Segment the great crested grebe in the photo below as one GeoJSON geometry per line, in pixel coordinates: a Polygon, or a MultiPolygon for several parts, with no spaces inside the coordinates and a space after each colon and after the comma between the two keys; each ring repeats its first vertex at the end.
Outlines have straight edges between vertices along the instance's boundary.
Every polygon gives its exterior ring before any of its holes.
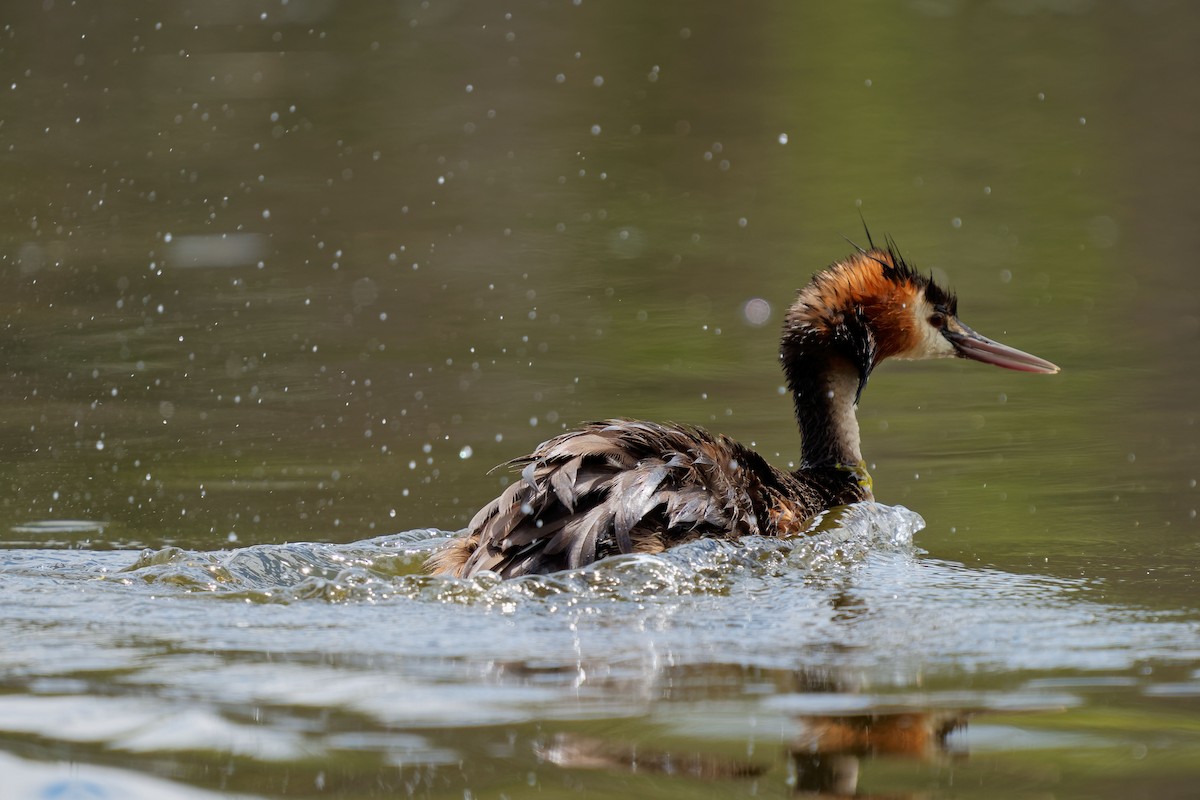
{"type": "Polygon", "coordinates": [[[861,249],[817,274],[800,292],[785,316],[779,356],[792,394],[802,439],[802,465],[792,473],[775,469],[749,447],[696,427],[631,420],[597,421],[545,441],[532,452],[508,463],[522,468],[519,478],[473,517],[466,532],[428,558],[429,571],[464,577],[491,570],[506,578],[576,568],[616,553],[657,553],[670,546],[701,537],[732,539],[748,535],[787,536],[803,533],[815,515],[835,506],[873,498],[862,456],[855,407],[872,370],[886,358],[916,359],[962,357],[1017,371],[1051,374],[1059,371],[1053,363],[980,336],[957,319],[956,297],[907,264],[889,239],[886,248],[861,249]]]}

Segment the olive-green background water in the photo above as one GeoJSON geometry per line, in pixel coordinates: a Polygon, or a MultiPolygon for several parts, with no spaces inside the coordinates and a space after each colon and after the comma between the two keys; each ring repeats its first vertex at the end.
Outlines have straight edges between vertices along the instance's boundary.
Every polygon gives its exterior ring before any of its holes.
{"type": "MultiPolygon", "coordinates": [[[[958,290],[961,317],[982,333],[1057,362],[1060,376],[1029,376],[967,363],[886,364],[871,379],[858,414],[879,501],[916,509],[929,524],[916,541],[934,559],[1011,574],[1078,581],[1080,598],[1195,622],[1200,553],[1197,374],[1200,363],[1200,233],[1194,187],[1200,182],[1200,14],[1189,3],[1006,0],[829,3],[487,2],[34,4],[6,8],[0,21],[0,365],[0,542],[11,548],[217,548],[296,541],[346,543],[413,528],[457,529],[502,486],[492,466],[583,420],[621,415],[697,423],[755,445],[778,465],[797,460],[800,445],[774,352],[783,308],[812,273],[863,240],[860,213],[877,239],[892,235],[908,259],[958,290]],[[766,322],[746,313],[752,299],[770,304],[766,322]]],[[[1197,712],[1196,662],[1185,663],[1173,702],[1197,712]]],[[[1130,700],[1152,719],[1150,699],[1130,700]]]]}

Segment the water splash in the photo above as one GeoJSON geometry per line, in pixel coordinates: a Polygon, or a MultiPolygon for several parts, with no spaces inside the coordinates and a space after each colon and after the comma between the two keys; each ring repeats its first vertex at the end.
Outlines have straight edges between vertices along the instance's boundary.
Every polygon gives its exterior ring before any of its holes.
{"type": "Polygon", "coordinates": [[[316,600],[331,602],[380,602],[398,598],[507,607],[519,602],[624,600],[643,601],[690,595],[720,595],[729,593],[739,583],[799,571],[819,570],[828,565],[852,565],[874,550],[911,548],[912,536],[925,525],[920,515],[901,507],[862,502],[819,516],[807,535],[788,539],[755,536],[733,541],[701,539],[659,554],[631,554],[607,558],[581,569],[545,576],[530,576],[504,582],[491,573],[465,579],[425,575],[421,568],[426,557],[450,538],[437,529],[420,529],[344,545],[308,543],[261,545],[226,551],[189,551],[174,547],[144,551],[135,563],[108,578],[128,585],[208,593],[249,602],[280,603],[316,600]]]}

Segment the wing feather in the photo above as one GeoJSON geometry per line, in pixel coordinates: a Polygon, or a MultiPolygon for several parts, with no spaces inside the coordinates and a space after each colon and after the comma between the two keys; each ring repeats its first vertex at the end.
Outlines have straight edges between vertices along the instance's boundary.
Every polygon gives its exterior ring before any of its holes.
{"type": "Polygon", "coordinates": [[[632,553],[634,547],[629,533],[656,504],[656,492],[666,476],[668,469],[666,464],[660,462],[656,464],[644,465],[638,469],[622,473],[609,493],[608,504],[615,506],[614,525],[614,533],[618,549],[622,553],[632,553]]]}
{"type": "Polygon", "coordinates": [[[583,463],[584,455],[577,455],[550,473],[550,482],[559,501],[570,512],[574,512],[576,502],[579,496],[577,481],[579,470],[583,463]]]}

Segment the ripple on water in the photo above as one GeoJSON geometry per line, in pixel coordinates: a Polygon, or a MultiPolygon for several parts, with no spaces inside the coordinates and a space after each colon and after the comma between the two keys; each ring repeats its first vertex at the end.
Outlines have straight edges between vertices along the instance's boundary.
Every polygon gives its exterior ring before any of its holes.
{"type": "Polygon", "coordinates": [[[501,605],[568,597],[589,600],[643,600],[684,595],[727,594],[734,585],[798,570],[820,570],[824,565],[853,563],[874,550],[911,548],[913,535],[925,526],[921,516],[903,507],[861,502],[817,517],[808,535],[787,539],[752,536],[735,542],[704,538],[658,554],[630,554],[607,558],[581,569],[504,581],[490,573],[466,579],[425,575],[422,570],[423,560],[450,538],[436,529],[415,530],[345,545],[306,543],[255,546],[226,551],[189,551],[174,547],[144,551],[134,564],[109,577],[129,585],[144,585],[187,592],[206,592],[251,602],[282,603],[310,600],[334,602],[375,602],[401,598],[450,603],[501,605]]]}
{"type": "Polygon", "coordinates": [[[108,798],[120,798],[128,800],[235,800],[246,795],[236,795],[225,792],[211,792],[128,770],[71,762],[46,763],[28,760],[6,753],[0,753],[0,773],[4,776],[6,797],[21,798],[86,798],[90,800],[104,800],[108,798]]]}
{"type": "Polygon", "coordinates": [[[92,520],[39,520],[12,526],[10,530],[15,533],[48,535],[69,534],[102,533],[109,523],[92,520]]]}
{"type": "MultiPolygon", "coordinates": [[[[345,545],[306,543],[203,553],[169,548],[141,554],[68,551],[0,551],[0,594],[5,642],[0,662],[18,689],[0,698],[0,733],[133,754],[229,753],[249,762],[290,766],[322,758],[343,762],[348,752],[406,763],[456,765],[500,750],[487,732],[524,730],[526,756],[547,743],[540,731],[611,731],[615,720],[649,720],[655,735],[753,740],[767,730],[812,734],[830,719],[926,713],[951,720],[974,711],[1012,713],[1074,707],[1091,692],[1138,694],[1148,679],[1125,672],[1130,685],[1092,685],[1096,669],[1129,670],[1148,659],[1189,657],[1197,638],[1197,625],[1091,600],[1080,591],[1087,581],[1010,573],[919,557],[911,542],[922,520],[905,509],[863,503],[827,516],[810,536],[787,540],[697,541],[658,555],[618,556],[572,572],[508,581],[490,575],[464,580],[420,574],[424,557],[447,539],[444,531],[418,530],[345,545]],[[1015,674],[1038,669],[1032,681],[983,682],[974,676],[1015,674]]],[[[1198,675],[1175,673],[1160,691],[1173,699],[1191,696],[1198,675]]],[[[1013,731],[980,725],[997,747],[1012,747],[1013,731]]],[[[576,740],[557,754],[595,753],[576,740]]]]}

